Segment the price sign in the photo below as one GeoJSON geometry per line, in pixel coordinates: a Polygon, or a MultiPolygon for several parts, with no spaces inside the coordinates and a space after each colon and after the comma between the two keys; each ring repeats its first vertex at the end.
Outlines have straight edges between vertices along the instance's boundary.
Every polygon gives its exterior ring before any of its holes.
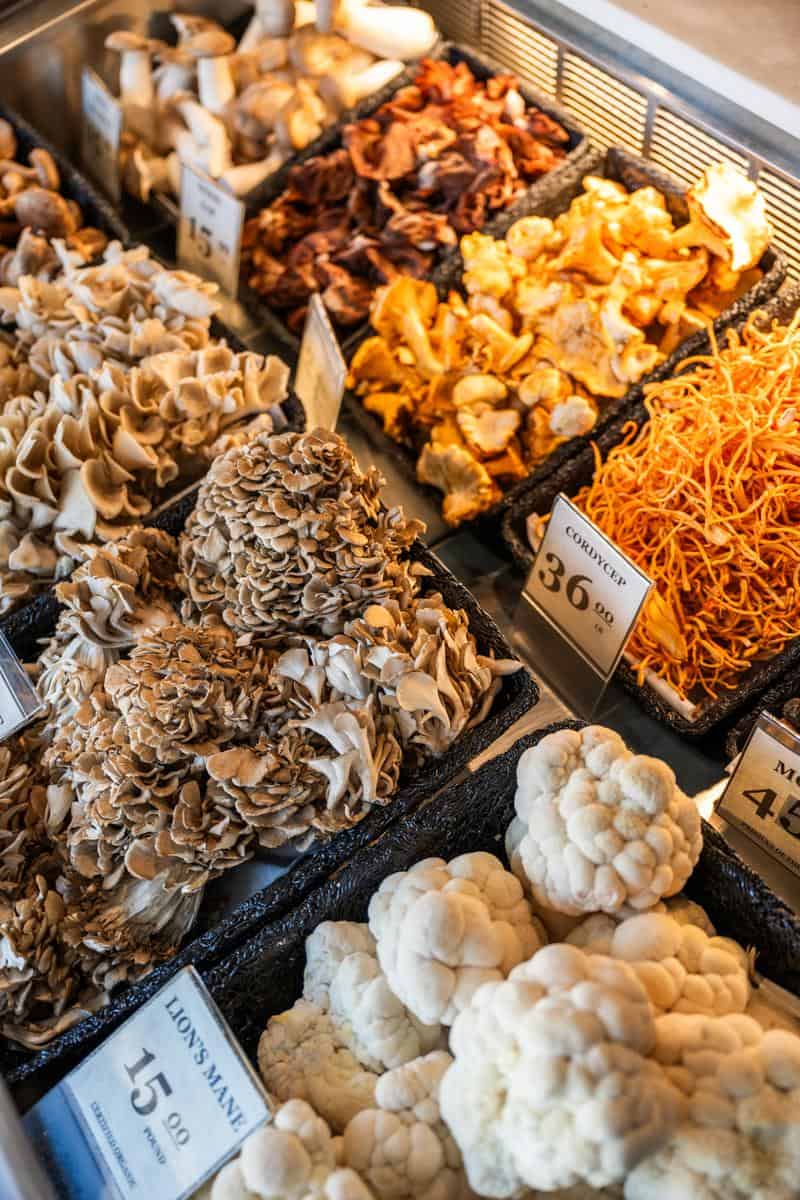
{"type": "Polygon", "coordinates": [[[81,80],[82,94],[82,113],[81,154],[83,165],[91,176],[113,201],[118,203],[120,198],[120,171],[119,164],[120,142],[123,124],[123,115],[120,103],[114,98],[98,75],[90,67],[84,67],[81,80]]]}
{"type": "Polygon", "coordinates": [[[244,206],[226,189],[201,172],[184,163],[181,176],[180,213],[177,246],[177,257],[182,267],[204,277],[215,280],[229,296],[235,297],[238,291],[242,229],[244,218],[244,206]]]}
{"type": "Polygon", "coordinates": [[[6,739],[23,727],[44,710],[44,706],[20,662],[4,635],[0,632],[0,742],[6,739]]]}
{"type": "Polygon", "coordinates": [[[764,712],[759,716],[718,805],[719,814],[748,835],[791,870],[800,873],[800,736],[784,723],[764,712]]]}
{"type": "Polygon", "coordinates": [[[560,494],[555,500],[543,539],[525,587],[525,594],[545,619],[602,678],[607,679],[613,674],[653,582],[564,496],[560,494]]]}
{"type": "Polygon", "coordinates": [[[335,431],[344,391],[347,369],[338,341],[319,293],[314,293],[311,297],[302,340],[295,380],[295,390],[305,409],[308,429],[319,427],[335,431]]]}
{"type": "Polygon", "coordinates": [[[160,1200],[185,1200],[230,1157],[243,1140],[269,1117],[269,1108],[264,1090],[231,1035],[193,967],[184,969],[24,1117],[24,1121],[64,1200],[81,1200],[102,1195],[110,1200],[126,1200],[130,1197],[156,1197],[160,1200]]]}

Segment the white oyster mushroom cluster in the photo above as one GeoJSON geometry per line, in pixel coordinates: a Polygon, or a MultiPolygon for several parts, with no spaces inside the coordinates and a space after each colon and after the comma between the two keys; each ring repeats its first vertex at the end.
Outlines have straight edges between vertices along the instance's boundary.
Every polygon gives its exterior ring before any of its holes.
{"type": "Polygon", "coordinates": [[[278,1109],[271,1123],[257,1130],[246,1139],[236,1157],[223,1167],[203,1194],[206,1200],[374,1200],[373,1193],[352,1169],[338,1166],[334,1142],[327,1124],[302,1100],[293,1100],[278,1109]]]}
{"type": "Polygon", "coordinates": [[[652,1006],[657,1015],[669,1012],[704,1014],[710,1016],[745,1012],[750,998],[749,963],[747,953],[734,940],[710,935],[691,923],[681,924],[666,913],[643,913],[617,923],[612,917],[601,914],[590,916],[567,937],[566,941],[589,952],[613,957],[629,963],[647,991],[652,1006]]]}
{"type": "Polygon", "coordinates": [[[642,912],[682,889],[697,862],[702,844],[700,814],[692,801],[679,790],[672,770],[660,760],[631,753],[617,733],[596,725],[579,730],[561,730],[549,735],[522,755],[518,767],[515,806],[518,819],[509,832],[509,854],[513,867],[539,906],[572,916],[597,912],[615,913],[626,907],[642,912]]]}
{"type": "Polygon", "coordinates": [[[369,926],[376,940],[378,959],[394,992],[421,1020],[451,1025],[482,984],[503,979],[515,965],[529,958],[547,940],[541,926],[533,916],[517,879],[491,854],[480,852],[459,856],[448,863],[440,859],[424,859],[409,870],[388,876],[369,904],[369,926]]]}
{"type": "Polygon", "coordinates": [[[25,356],[28,393],[9,398],[0,417],[0,613],[53,581],[65,578],[94,545],[115,539],[149,513],[166,488],[175,488],[202,475],[220,440],[255,419],[272,424],[274,409],[286,396],[289,370],[279,359],[234,351],[210,335],[216,287],[181,271],[169,271],[150,258],[146,248],[128,251],[112,243],[100,265],[78,268],[65,261],[65,270],[51,282],[23,276],[16,287],[0,287],[0,313],[13,326],[19,350],[25,356]]]}
{"type": "Polygon", "coordinates": [[[507,981],[481,987],[451,1029],[451,1048],[456,1061],[443,1080],[440,1096],[441,1111],[461,1150],[470,1184],[481,1196],[517,1197],[526,1187],[550,1191],[583,1182],[599,1188],[619,1182],[642,1159],[660,1147],[680,1117],[680,1095],[649,1056],[655,1042],[655,1022],[644,988],[627,964],[564,945],[547,946],[513,971],[507,981]]]}
{"type": "Polygon", "coordinates": [[[123,110],[122,173],[127,189],[146,202],[153,192],[178,195],[183,164],[199,169],[239,196],[256,188],[289,157],[310,144],[346,111],[382,88],[402,71],[405,63],[430,51],[437,34],[429,14],[400,6],[374,6],[363,0],[320,0],[316,6],[306,0],[262,0],[240,44],[216,22],[192,14],[171,14],[178,45],[170,45],[123,29],[109,34],[105,46],[120,55],[119,91],[123,110]]]}

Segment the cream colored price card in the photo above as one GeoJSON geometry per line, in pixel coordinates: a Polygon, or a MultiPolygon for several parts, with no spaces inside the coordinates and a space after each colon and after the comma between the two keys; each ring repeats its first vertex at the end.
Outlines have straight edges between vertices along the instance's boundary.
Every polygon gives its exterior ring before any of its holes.
{"type": "Polygon", "coordinates": [[[235,297],[238,291],[242,232],[245,210],[241,202],[226,189],[201,172],[185,164],[182,169],[177,254],[181,267],[218,283],[229,296],[235,297]]]}
{"type": "Polygon", "coordinates": [[[602,678],[607,679],[613,674],[653,582],[564,496],[560,494],[555,500],[543,539],[525,587],[525,594],[545,619],[602,678]]]}
{"type": "Polygon", "coordinates": [[[321,298],[317,292],[311,296],[302,340],[295,380],[295,391],[304,408],[308,429],[319,427],[335,431],[343,397],[347,368],[336,336],[321,298]]]}
{"type": "MultiPolygon", "coordinates": [[[[160,1200],[184,1200],[234,1152],[248,1134],[265,1122],[270,1112],[264,1090],[229,1031],[195,970],[190,967],[182,971],[67,1077],[60,1087],[87,1135],[95,1170],[107,1180],[115,1197],[156,1197],[160,1200]]],[[[77,1173],[81,1157],[74,1155],[77,1173]]],[[[66,1187],[70,1200],[76,1192],[66,1187]]]]}
{"type": "Polygon", "coordinates": [[[121,189],[119,159],[123,117],[121,105],[111,94],[105,84],[91,68],[84,67],[81,80],[82,100],[81,157],[85,170],[115,203],[119,202],[121,189]]]}
{"type": "Polygon", "coordinates": [[[745,833],[791,870],[800,874],[800,737],[785,724],[764,711],[758,718],[718,806],[719,814],[745,833]]]}

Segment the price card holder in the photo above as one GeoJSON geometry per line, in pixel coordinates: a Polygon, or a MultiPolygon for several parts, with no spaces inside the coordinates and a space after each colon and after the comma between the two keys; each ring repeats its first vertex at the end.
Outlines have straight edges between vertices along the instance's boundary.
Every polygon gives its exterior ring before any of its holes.
{"type": "Polygon", "coordinates": [[[795,874],[800,874],[800,736],[787,725],[763,711],[757,719],[718,805],[719,814],[744,833],[795,874]]]}
{"type": "Polygon", "coordinates": [[[180,211],[177,245],[177,257],[181,267],[214,281],[230,296],[235,298],[238,291],[242,232],[245,212],[243,204],[225,188],[200,171],[183,164],[181,176],[180,211]]]}
{"type": "Polygon", "coordinates": [[[60,1200],[127,1200],[131,1197],[156,1197],[160,1200],[185,1200],[234,1153],[243,1140],[270,1116],[264,1089],[232,1036],[194,968],[186,968],[26,1114],[23,1123],[47,1169],[60,1200]]]}
{"type": "Polygon", "coordinates": [[[323,302],[318,292],[311,295],[295,376],[295,391],[304,408],[308,429],[319,427],[330,430],[336,429],[344,391],[347,369],[340,347],[323,302]]]}
{"type": "Polygon", "coordinates": [[[81,156],[83,165],[90,176],[106,193],[112,201],[119,204],[121,189],[119,159],[120,142],[123,124],[123,115],[120,103],[113,97],[104,83],[90,67],[84,67],[81,79],[82,104],[81,156]]]}
{"type": "Polygon", "coordinates": [[[44,710],[44,705],[16,655],[4,635],[0,631],[0,742],[8,738],[32,720],[44,710]]]}
{"type": "Polygon", "coordinates": [[[653,585],[650,579],[562,494],[556,497],[535,562],[527,580],[515,618],[517,646],[575,713],[588,718],[594,712],[617,666],[641,610],[653,585]]]}

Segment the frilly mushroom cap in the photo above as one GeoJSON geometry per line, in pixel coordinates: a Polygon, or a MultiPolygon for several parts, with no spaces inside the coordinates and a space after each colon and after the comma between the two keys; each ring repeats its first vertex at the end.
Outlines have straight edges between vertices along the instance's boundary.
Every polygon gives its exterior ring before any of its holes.
{"type": "Polygon", "coordinates": [[[402,559],[422,527],[419,521],[407,520],[400,509],[385,509],[379,497],[381,478],[373,468],[364,475],[341,437],[318,429],[306,434],[263,435],[217,460],[200,489],[198,500],[181,540],[181,585],[187,594],[186,613],[214,614],[239,633],[269,634],[292,629],[338,630],[349,615],[354,615],[373,599],[409,598],[417,588],[415,568],[402,559]]]}
{"type": "Polygon", "coordinates": [[[743,173],[727,163],[719,162],[706,168],[699,180],[688,190],[687,199],[693,224],[704,231],[703,242],[724,260],[732,271],[743,271],[757,264],[770,242],[772,231],[767,215],[764,197],[753,182],[747,179],[743,173]]]}
{"type": "Polygon", "coordinates": [[[105,681],[105,690],[121,715],[133,750],[146,762],[170,763],[205,754],[237,736],[247,735],[256,721],[262,693],[258,685],[262,658],[238,652],[230,632],[223,627],[194,628],[174,624],[143,634],[127,659],[109,668],[105,681]]]}

